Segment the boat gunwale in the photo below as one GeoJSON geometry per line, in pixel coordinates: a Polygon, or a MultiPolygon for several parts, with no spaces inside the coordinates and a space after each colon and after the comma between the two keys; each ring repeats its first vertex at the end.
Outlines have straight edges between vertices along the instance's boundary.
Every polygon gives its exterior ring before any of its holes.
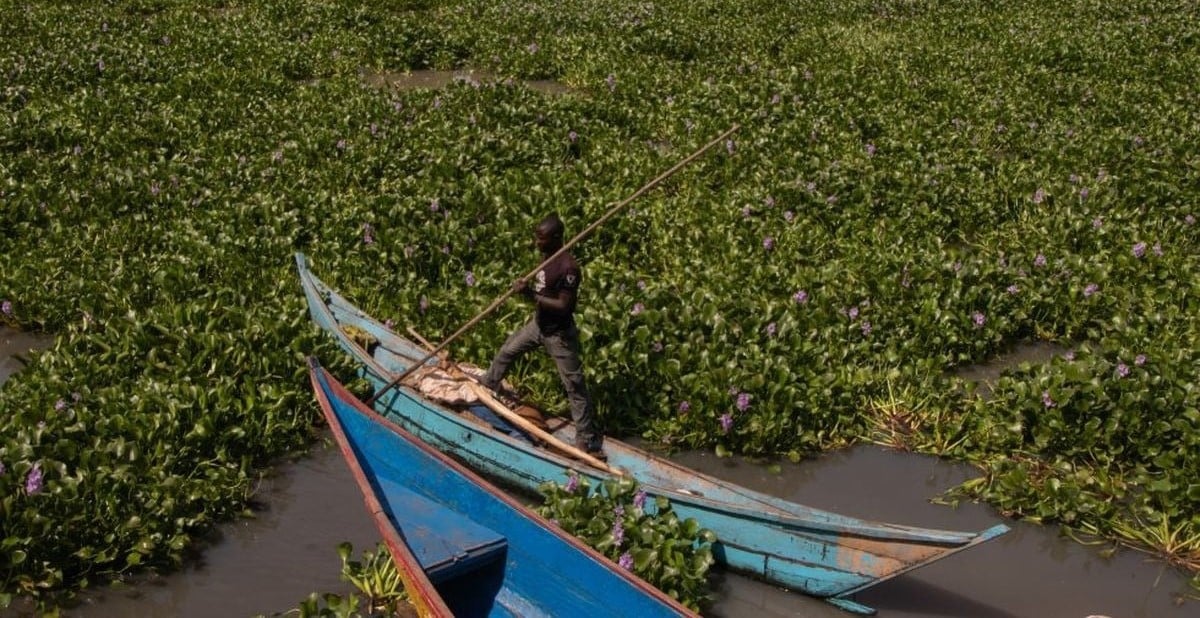
{"type": "MultiPolygon", "coordinates": [[[[622,568],[594,549],[499,489],[492,483],[471,469],[430,445],[392,420],[373,411],[351,394],[322,367],[314,360],[314,369],[338,398],[348,403],[370,423],[395,433],[416,449],[443,465],[468,483],[476,486],[508,508],[515,514],[581,553],[591,562],[630,584],[633,588],[682,616],[698,616],[694,612],[635,574],[622,568]]],[[[376,498],[372,506],[387,521],[386,511],[376,498]]],[[[348,439],[343,433],[340,437],[349,449],[348,439]]],[[[320,388],[322,399],[328,403],[324,390],[320,388]]],[[[365,471],[361,480],[366,482],[365,471]]],[[[315,374],[313,380],[317,386],[317,378],[315,374]]]]}
{"type": "MultiPolygon", "coordinates": [[[[731,502],[661,486],[649,485],[648,489],[673,501],[679,501],[710,512],[726,512],[761,521],[794,534],[806,534],[805,529],[859,538],[944,546],[947,551],[954,551],[994,537],[998,528],[1009,529],[1002,523],[980,532],[954,531],[886,523],[839,515],[755,492],[680,465],[614,439],[605,441],[618,443],[633,456],[640,456],[683,474],[696,477],[709,485],[717,486],[754,502],[770,511],[756,510],[731,502]],[[788,506],[803,510],[803,514],[793,512],[775,501],[785,502],[788,506]],[[850,523],[829,522],[826,517],[836,517],[850,523]],[[805,514],[816,518],[807,520],[805,514]]],[[[594,477],[607,478],[606,472],[586,464],[523,443],[489,427],[466,423],[461,416],[437,402],[429,400],[404,384],[393,388],[412,401],[471,431],[485,433],[511,447],[569,469],[589,471],[594,477]]],[[[307,288],[311,284],[315,292],[324,291],[340,300],[339,305],[362,321],[370,322],[399,341],[412,343],[389,329],[351,303],[313,273],[303,261],[303,254],[297,254],[297,262],[301,269],[301,279],[307,288]]],[[[369,355],[339,329],[324,329],[332,334],[382,382],[387,383],[394,374],[369,355]]],[[[323,299],[320,306],[332,323],[341,323],[323,299]]],[[[415,350],[416,345],[405,345],[415,350]]]]}

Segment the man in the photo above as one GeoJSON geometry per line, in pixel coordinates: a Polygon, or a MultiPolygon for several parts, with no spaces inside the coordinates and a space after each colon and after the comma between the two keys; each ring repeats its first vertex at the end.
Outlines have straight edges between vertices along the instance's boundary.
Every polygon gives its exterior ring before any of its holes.
{"type": "MultiPolygon", "coordinates": [[[[511,364],[525,353],[539,346],[543,347],[554,361],[566,392],[576,430],[575,447],[603,459],[602,443],[603,437],[596,427],[593,408],[585,385],[579,351],[580,347],[574,315],[581,275],[579,266],[569,252],[563,252],[537,272],[532,283],[520,278],[513,283],[513,290],[535,304],[535,315],[523,327],[510,335],[493,360],[483,381],[490,389],[497,390],[511,364]]],[[[558,216],[553,214],[546,217],[534,228],[535,243],[544,261],[563,247],[564,225],[558,216]]]]}

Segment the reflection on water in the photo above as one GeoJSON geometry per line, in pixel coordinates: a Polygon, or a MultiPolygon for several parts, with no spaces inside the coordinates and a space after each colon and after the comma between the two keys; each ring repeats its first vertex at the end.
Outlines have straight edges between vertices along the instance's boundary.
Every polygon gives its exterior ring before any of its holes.
{"type": "MultiPolygon", "coordinates": [[[[977,475],[972,467],[922,455],[895,451],[873,446],[861,446],[797,464],[783,463],[779,474],[737,458],[719,458],[704,452],[685,453],[674,458],[682,464],[799,503],[867,519],[934,528],[977,531],[1003,522],[1013,529],[998,538],[867,589],[855,597],[858,602],[878,609],[882,618],[977,617],[1085,617],[1092,614],[1128,618],[1169,618],[1200,615],[1200,604],[1194,601],[1176,604],[1189,587],[1186,575],[1147,559],[1147,555],[1129,550],[1118,551],[1111,559],[1100,556],[1101,547],[1086,546],[1060,536],[1056,527],[1006,520],[984,505],[963,503],[954,508],[929,502],[943,491],[977,475]]],[[[800,604],[795,595],[740,578],[729,578],[713,614],[728,616],[826,616],[800,604]],[[724,611],[722,603],[736,602],[736,611],[724,611]]]]}
{"type": "Polygon", "coordinates": [[[29,352],[47,348],[53,343],[53,337],[44,334],[23,332],[0,326],[0,384],[4,383],[9,377],[24,367],[29,352]]]}
{"type": "MultiPolygon", "coordinates": [[[[861,445],[796,464],[782,463],[777,471],[737,458],[718,458],[707,452],[689,452],[672,457],[684,465],[791,501],[866,519],[934,528],[977,531],[1002,522],[1013,527],[1009,534],[872,587],[856,596],[856,601],[878,609],[882,618],[972,617],[977,618],[1111,616],[1125,618],[1180,618],[1200,615],[1200,602],[1177,602],[1188,590],[1187,577],[1128,549],[1103,559],[1099,547],[1087,547],[1059,536],[1056,528],[1004,520],[987,506],[966,503],[954,508],[929,502],[947,489],[978,475],[971,467],[926,456],[861,445]]],[[[168,576],[147,576],[126,589],[87,593],[81,605],[63,613],[68,618],[253,616],[291,610],[311,592],[349,592],[348,584],[340,581],[336,545],[344,540],[355,544],[355,553],[374,548],[379,537],[366,512],[356,484],[336,448],[323,443],[305,459],[279,467],[260,489],[257,499],[266,506],[257,518],[222,526],[219,540],[204,552],[202,560],[168,576]]],[[[845,618],[850,615],[823,602],[728,572],[715,574],[715,601],[708,616],[770,618],[845,618]]],[[[0,330],[0,382],[21,366],[10,355],[50,344],[50,338],[0,330]]],[[[9,609],[0,616],[23,616],[31,613],[9,609]]]]}
{"type": "Polygon", "coordinates": [[[1004,371],[1018,367],[1024,363],[1036,364],[1049,362],[1056,356],[1061,356],[1067,352],[1068,348],[1058,344],[1042,341],[1027,341],[1019,343],[1012,349],[984,363],[962,367],[955,370],[954,375],[977,384],[977,395],[985,399],[989,398],[993,386],[1004,371]]]}
{"type": "Polygon", "coordinates": [[[305,459],[278,467],[273,477],[265,481],[256,498],[266,506],[255,518],[221,526],[219,541],[203,552],[202,560],[175,574],[144,578],[126,589],[87,594],[84,604],[64,613],[64,617],[115,618],[132,617],[179,618],[223,616],[244,617],[273,614],[294,608],[312,592],[347,594],[353,587],[340,580],[340,559],[335,551],[338,543],[349,540],[353,545],[356,560],[364,549],[374,551],[380,536],[368,516],[361,495],[337,448],[326,443],[315,447],[305,459]]]}

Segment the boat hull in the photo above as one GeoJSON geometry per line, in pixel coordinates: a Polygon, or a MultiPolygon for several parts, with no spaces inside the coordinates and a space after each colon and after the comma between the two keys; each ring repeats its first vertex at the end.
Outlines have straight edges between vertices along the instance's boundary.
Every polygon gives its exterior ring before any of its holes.
{"type": "MultiPolygon", "coordinates": [[[[726,567],[809,595],[829,599],[845,609],[861,613],[873,612],[847,598],[862,589],[999,536],[1009,529],[1001,524],[980,532],[947,531],[866,521],[792,503],[695,472],[609,437],[604,445],[611,465],[628,471],[650,495],[666,497],[679,518],[693,518],[717,535],[713,556],[726,567]]],[[[436,448],[454,455],[470,466],[517,488],[534,492],[543,481],[563,482],[568,468],[598,483],[610,477],[608,473],[543,449],[463,417],[403,386],[390,388],[375,400],[374,409],[436,448]]],[[[313,321],[331,335],[361,365],[361,374],[377,389],[385,388],[393,377],[424,356],[423,350],[364,313],[311,273],[303,255],[297,255],[297,264],[313,321]],[[370,354],[342,332],[346,324],[366,332],[380,342],[370,354]]],[[[573,431],[569,423],[554,432],[570,444],[573,431]]]]}
{"type": "Polygon", "coordinates": [[[315,393],[331,428],[401,571],[420,614],[437,616],[695,616],[689,610],[578,541],[469,470],[366,407],[311,359],[310,374],[315,393]]]}

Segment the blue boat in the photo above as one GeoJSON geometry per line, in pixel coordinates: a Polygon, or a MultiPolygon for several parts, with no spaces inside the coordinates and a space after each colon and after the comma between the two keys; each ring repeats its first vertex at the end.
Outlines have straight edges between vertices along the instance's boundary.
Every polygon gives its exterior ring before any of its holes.
{"type": "MultiPolygon", "coordinates": [[[[851,599],[852,595],[868,587],[1007,533],[1009,527],[999,524],[979,532],[950,531],[867,521],[793,503],[696,472],[612,438],[605,438],[605,449],[610,465],[629,473],[650,495],[666,497],[679,518],[693,518],[717,535],[713,556],[723,567],[826,600],[852,613],[873,614],[874,610],[851,599]]],[[[490,426],[425,398],[406,386],[395,386],[374,401],[374,409],[439,450],[450,453],[477,470],[518,488],[534,492],[543,481],[563,482],[563,469],[571,469],[597,483],[612,476],[611,472],[556,453],[515,435],[510,428],[490,426]]],[[[374,320],[312,274],[304,254],[296,254],[296,263],[312,319],[358,362],[361,374],[378,390],[426,354],[423,348],[374,320]],[[345,331],[365,332],[373,341],[368,351],[345,331]]],[[[554,436],[571,445],[575,431],[568,420],[553,429],[554,436]]]]}
{"type": "Polygon", "coordinates": [[[363,493],[367,507],[384,538],[415,608],[420,615],[445,617],[634,616],[642,617],[695,616],[693,612],[574,538],[445,455],[367,408],[314,360],[310,359],[310,375],[317,400],[363,493]]]}

